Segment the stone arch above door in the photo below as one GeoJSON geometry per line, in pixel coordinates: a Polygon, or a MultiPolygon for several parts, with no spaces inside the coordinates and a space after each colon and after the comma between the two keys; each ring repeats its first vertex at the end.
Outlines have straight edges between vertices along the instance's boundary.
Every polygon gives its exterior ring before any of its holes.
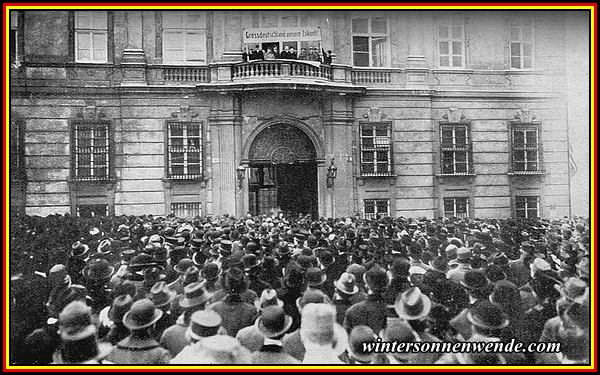
{"type": "Polygon", "coordinates": [[[277,118],[264,123],[258,126],[251,134],[246,142],[243,153],[245,162],[263,162],[276,164],[283,163],[291,164],[290,163],[306,161],[315,161],[323,163],[324,159],[324,153],[322,143],[319,137],[311,127],[298,120],[289,118],[277,118]]]}

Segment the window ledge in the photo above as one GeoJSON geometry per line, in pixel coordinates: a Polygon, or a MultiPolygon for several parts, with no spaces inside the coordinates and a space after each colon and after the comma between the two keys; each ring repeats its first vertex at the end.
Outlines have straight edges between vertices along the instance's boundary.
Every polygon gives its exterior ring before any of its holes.
{"type": "Polygon", "coordinates": [[[510,172],[509,171],[508,176],[541,176],[546,174],[547,173],[543,170],[539,170],[541,171],[516,171],[510,172]]]}
{"type": "Polygon", "coordinates": [[[477,175],[473,173],[457,173],[455,174],[436,174],[436,177],[474,177],[477,175]]]}
{"type": "Polygon", "coordinates": [[[80,183],[88,183],[109,184],[113,184],[117,182],[117,181],[118,180],[109,178],[103,179],[83,178],[72,178],[68,180],[69,182],[80,183]]]}

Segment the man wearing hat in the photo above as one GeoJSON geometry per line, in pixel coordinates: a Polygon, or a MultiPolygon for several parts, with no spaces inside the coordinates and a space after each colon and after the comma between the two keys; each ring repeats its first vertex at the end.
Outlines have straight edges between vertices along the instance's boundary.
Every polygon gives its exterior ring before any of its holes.
{"type": "Polygon", "coordinates": [[[201,346],[197,344],[201,341],[219,335],[221,329],[222,317],[216,312],[209,310],[197,310],[190,316],[189,323],[183,335],[188,344],[171,360],[170,364],[191,364],[198,363],[199,360],[204,360],[207,355],[201,346]]]}
{"type": "Polygon", "coordinates": [[[353,305],[365,299],[367,295],[363,292],[360,292],[354,275],[346,272],[344,272],[338,280],[334,281],[334,285],[336,289],[335,293],[333,297],[333,302],[336,309],[336,320],[339,324],[343,324],[346,311],[353,305]]]}
{"type": "MultiPolygon", "coordinates": [[[[236,336],[236,339],[241,342],[243,346],[247,348],[250,352],[254,352],[260,350],[264,343],[264,336],[258,329],[257,325],[255,324],[241,329],[236,336]]],[[[260,314],[266,308],[270,306],[278,306],[282,308],[284,307],[284,302],[278,298],[276,290],[272,289],[264,289],[261,294],[260,299],[254,303],[260,314]]]]}
{"type": "Polygon", "coordinates": [[[450,324],[465,340],[469,338],[472,333],[470,329],[470,325],[467,318],[467,315],[475,304],[481,301],[488,300],[490,294],[492,290],[490,283],[483,272],[479,270],[470,270],[465,273],[464,279],[461,283],[461,285],[468,294],[470,304],[451,320],[450,324]]]}
{"type": "Polygon", "coordinates": [[[380,332],[386,325],[387,316],[386,307],[387,306],[383,298],[383,293],[388,286],[388,277],[385,270],[377,266],[372,266],[364,275],[365,282],[368,290],[368,294],[366,299],[350,307],[346,312],[344,322],[344,327],[347,331],[351,331],[355,326],[362,325],[366,325],[370,327],[376,332],[380,332]]]}
{"type": "Polygon", "coordinates": [[[112,275],[114,274],[115,270],[114,266],[110,265],[107,260],[100,258],[90,260],[82,272],[86,280],[86,286],[92,301],[91,304],[94,313],[98,313],[101,309],[110,304],[108,297],[110,290],[108,284],[112,275]]]}
{"type": "MultiPolygon", "coordinates": [[[[509,324],[508,316],[504,313],[500,307],[487,300],[483,300],[476,303],[466,314],[472,333],[466,341],[471,342],[500,342],[503,335],[503,331],[509,324]]],[[[469,353],[444,353],[441,357],[435,364],[459,364],[467,362],[463,357],[469,353]]],[[[526,358],[522,353],[516,352],[507,352],[505,353],[500,353],[504,359],[506,364],[513,365],[524,364],[526,358]]],[[[502,359],[499,364],[502,364],[502,359]]]]}
{"type": "Polygon", "coordinates": [[[123,323],[123,317],[130,309],[133,303],[133,297],[128,294],[123,294],[115,298],[108,312],[108,317],[112,323],[107,334],[102,339],[102,341],[115,345],[122,340],[129,336],[130,332],[123,323]]]}
{"type": "Polygon", "coordinates": [[[177,296],[176,292],[169,288],[165,281],[157,281],[148,294],[148,298],[154,303],[155,307],[162,310],[163,314],[155,326],[155,338],[160,338],[165,330],[175,324],[178,316],[172,313],[171,308],[173,302],[177,296]]]}
{"type": "Polygon", "coordinates": [[[67,271],[74,284],[85,285],[85,278],[81,272],[86,268],[89,257],[89,253],[90,247],[80,241],[76,241],[72,246],[70,256],[68,260],[66,265],[67,271]]]}
{"type": "Polygon", "coordinates": [[[292,324],[292,318],[285,313],[282,306],[272,305],[262,309],[261,314],[256,321],[255,325],[257,330],[264,336],[264,343],[260,349],[252,354],[251,358],[252,364],[297,364],[301,362],[283,351],[282,338],[290,328],[292,324]]]}
{"type": "Polygon", "coordinates": [[[335,321],[336,310],[331,304],[325,303],[309,303],[303,307],[301,324],[300,329],[300,337],[306,352],[302,361],[303,364],[343,364],[339,357],[345,350],[348,340],[348,336],[345,330],[335,328],[339,327],[335,321]]]}
{"type": "Polygon", "coordinates": [[[60,337],[62,342],[60,349],[54,355],[54,364],[113,364],[105,359],[111,351],[113,347],[107,343],[98,343],[96,326],[92,323],[92,313],[91,308],[81,301],[74,301],[67,305],[60,314],[58,320],[60,337]]]}
{"type": "Polygon", "coordinates": [[[471,250],[466,247],[461,247],[457,249],[457,260],[456,258],[457,265],[455,268],[451,269],[446,273],[446,277],[450,280],[458,284],[464,281],[464,276],[466,272],[472,269],[472,267],[470,263],[471,259],[471,250]]]}
{"type": "Polygon", "coordinates": [[[148,299],[142,299],[133,303],[130,309],[123,317],[123,324],[132,332],[129,336],[118,343],[114,348],[112,352],[108,355],[107,359],[116,364],[130,364],[153,365],[168,364],[171,359],[169,351],[162,347],[155,338],[155,327],[157,323],[163,315],[163,311],[155,307],[152,301],[148,299]]]}
{"type": "Polygon", "coordinates": [[[200,277],[206,282],[205,286],[207,290],[212,293],[216,293],[218,291],[222,289],[222,285],[220,279],[222,272],[221,268],[216,263],[212,262],[205,263],[200,272],[200,277]]]}
{"type": "Polygon", "coordinates": [[[179,295],[183,294],[184,290],[184,277],[187,270],[191,267],[195,267],[193,260],[189,258],[183,258],[172,268],[177,274],[177,279],[168,285],[173,290],[179,295]]]}
{"type": "Polygon", "coordinates": [[[169,351],[172,357],[175,357],[188,343],[185,337],[185,333],[189,326],[192,315],[197,311],[204,309],[206,303],[210,298],[212,294],[205,289],[204,282],[197,282],[189,283],[184,289],[185,293],[183,299],[179,300],[179,305],[184,311],[177,319],[176,324],[166,328],[161,337],[160,344],[169,351]]]}
{"type": "Polygon", "coordinates": [[[247,286],[243,271],[237,268],[232,268],[226,272],[224,280],[224,290],[226,294],[224,299],[208,306],[208,308],[213,310],[220,314],[223,318],[223,326],[226,330],[228,335],[235,337],[238,331],[242,328],[249,326],[254,323],[257,315],[257,311],[253,304],[243,301],[242,294],[247,291],[247,286]]]}
{"type": "MultiPolygon", "coordinates": [[[[429,333],[430,326],[429,315],[432,307],[432,303],[429,297],[422,293],[419,287],[412,287],[401,294],[394,306],[394,308],[399,318],[407,322],[413,330],[419,341],[424,342],[438,342],[442,340],[429,333]]],[[[440,353],[429,353],[423,352],[421,353],[416,353],[412,359],[416,363],[426,364],[435,362],[440,357],[440,353]]]]}
{"type": "Polygon", "coordinates": [[[359,365],[380,364],[380,357],[377,353],[366,351],[364,345],[367,345],[371,343],[376,343],[378,338],[371,328],[367,326],[355,326],[349,334],[348,350],[342,358],[345,363],[355,365],[359,365]]]}

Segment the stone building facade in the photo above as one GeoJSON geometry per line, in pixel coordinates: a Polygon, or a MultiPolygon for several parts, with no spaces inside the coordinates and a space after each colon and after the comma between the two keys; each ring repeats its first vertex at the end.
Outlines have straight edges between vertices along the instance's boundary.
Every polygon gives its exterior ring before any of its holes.
{"type": "Polygon", "coordinates": [[[152,10],[38,11],[11,11],[10,133],[11,137],[11,210],[40,216],[67,212],[84,216],[108,214],[174,214],[181,216],[260,213],[274,209],[329,217],[386,215],[411,217],[559,217],[570,213],[568,126],[587,126],[584,120],[569,116],[568,71],[565,61],[573,46],[566,43],[571,25],[589,21],[587,12],[539,11],[379,11],[172,11],[152,10]],[[332,62],[290,59],[244,61],[256,46],[334,53],[332,62]]]}

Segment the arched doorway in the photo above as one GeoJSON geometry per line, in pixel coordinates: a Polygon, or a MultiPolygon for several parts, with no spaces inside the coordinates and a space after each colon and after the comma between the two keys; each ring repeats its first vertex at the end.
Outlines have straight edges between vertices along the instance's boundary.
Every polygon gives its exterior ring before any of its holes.
{"type": "Polygon", "coordinates": [[[318,213],[317,156],[314,144],[308,135],[301,129],[293,125],[285,123],[274,123],[261,130],[253,140],[248,152],[249,170],[248,184],[249,200],[249,212],[254,215],[262,213],[266,214],[280,210],[285,213],[295,216],[308,213],[316,217],[318,213]]]}

